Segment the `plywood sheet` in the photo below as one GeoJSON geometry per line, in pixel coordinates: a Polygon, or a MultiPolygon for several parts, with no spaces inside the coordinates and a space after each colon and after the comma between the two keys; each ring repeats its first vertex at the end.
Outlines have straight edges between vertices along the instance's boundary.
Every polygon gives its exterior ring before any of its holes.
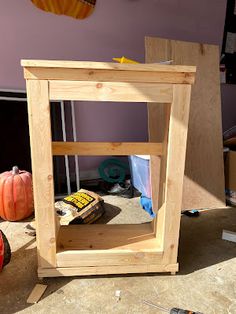
{"type": "MultiPolygon", "coordinates": [[[[151,63],[166,60],[173,60],[173,64],[186,65],[197,65],[197,70],[196,81],[192,91],[186,158],[182,209],[199,208],[208,208],[221,207],[225,205],[224,188],[223,152],[222,133],[221,106],[220,99],[219,64],[219,51],[218,46],[157,38],[145,37],[146,63],[151,63]]],[[[149,133],[150,141],[161,141],[163,137],[163,126],[162,121],[163,109],[162,105],[154,104],[148,105],[149,127],[149,133]],[[159,113],[158,121],[154,116],[159,113]]],[[[178,156],[176,156],[176,167],[178,167],[178,156]]]]}

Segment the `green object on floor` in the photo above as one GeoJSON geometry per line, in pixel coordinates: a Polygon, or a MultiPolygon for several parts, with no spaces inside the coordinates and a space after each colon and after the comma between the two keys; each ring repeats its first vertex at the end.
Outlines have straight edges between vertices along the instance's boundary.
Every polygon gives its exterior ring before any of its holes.
{"type": "Polygon", "coordinates": [[[100,164],[98,169],[99,173],[99,174],[104,181],[111,183],[119,183],[124,182],[126,173],[126,170],[130,167],[126,163],[119,160],[119,159],[114,158],[110,158],[108,159],[107,159],[100,164]]]}

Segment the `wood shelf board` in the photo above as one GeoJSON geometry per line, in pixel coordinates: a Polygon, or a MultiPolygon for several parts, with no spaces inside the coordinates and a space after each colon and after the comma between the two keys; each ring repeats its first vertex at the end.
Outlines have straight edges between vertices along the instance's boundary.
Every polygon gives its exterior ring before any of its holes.
{"type": "Polygon", "coordinates": [[[92,252],[97,253],[109,252],[113,251],[119,253],[126,251],[127,253],[138,252],[159,252],[161,251],[153,232],[152,227],[150,223],[144,223],[146,224],[108,225],[97,224],[89,225],[77,225],[61,226],[59,232],[57,241],[58,247],[58,252],[62,252],[67,250],[86,251],[86,253],[92,252]]]}
{"type": "Polygon", "coordinates": [[[122,64],[110,62],[101,62],[79,61],[70,61],[48,60],[29,60],[23,59],[25,60],[21,60],[21,65],[24,67],[39,67],[55,69],[55,68],[88,69],[94,70],[97,69],[105,70],[104,69],[110,70],[131,71],[149,71],[154,72],[152,71],[167,72],[177,72],[196,73],[196,66],[188,66],[180,65],[182,66],[174,65],[167,65],[155,63],[151,64],[122,64]]]}
{"type": "Polygon", "coordinates": [[[114,249],[110,250],[72,250],[62,251],[57,254],[57,267],[69,267],[102,266],[110,266],[133,265],[147,265],[151,264],[155,265],[161,263],[163,252],[159,251],[155,251],[151,252],[143,248],[143,251],[137,250],[114,249]]]}
{"type": "Polygon", "coordinates": [[[102,266],[80,267],[67,267],[45,268],[38,268],[38,276],[43,278],[44,277],[67,276],[102,275],[122,274],[137,273],[147,273],[170,272],[177,272],[179,268],[178,262],[175,264],[169,264],[151,265],[153,264],[145,265],[135,265],[107,266],[102,266]]]}
{"type": "Polygon", "coordinates": [[[88,156],[123,155],[127,156],[128,155],[162,155],[162,143],[138,142],[135,143],[131,142],[52,142],[52,149],[53,155],[73,155],[88,156]]]}

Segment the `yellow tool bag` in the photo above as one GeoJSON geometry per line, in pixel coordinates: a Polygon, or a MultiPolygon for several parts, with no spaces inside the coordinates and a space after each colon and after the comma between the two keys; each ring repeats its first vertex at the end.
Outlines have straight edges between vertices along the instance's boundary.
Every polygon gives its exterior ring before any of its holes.
{"type": "Polygon", "coordinates": [[[104,211],[104,200],[97,194],[93,192],[83,189],[81,189],[75,193],[70,195],[55,203],[55,209],[58,217],[60,221],[60,225],[77,224],[90,224],[94,222],[103,215],[104,211]]]}

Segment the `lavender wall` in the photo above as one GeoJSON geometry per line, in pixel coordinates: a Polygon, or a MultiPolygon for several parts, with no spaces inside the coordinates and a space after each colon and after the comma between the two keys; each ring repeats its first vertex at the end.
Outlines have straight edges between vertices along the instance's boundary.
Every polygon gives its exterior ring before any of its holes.
{"type": "Polygon", "coordinates": [[[225,131],[232,127],[236,125],[236,85],[230,84],[222,84],[221,87],[222,107],[222,123],[223,131],[225,131]]]}
{"type": "MultiPolygon", "coordinates": [[[[30,0],[0,0],[1,5],[0,14],[0,58],[1,62],[0,73],[0,88],[11,88],[24,89],[25,85],[20,64],[20,58],[111,61],[113,57],[118,57],[123,55],[144,62],[144,36],[146,35],[216,44],[221,44],[223,34],[226,0],[200,0],[196,1],[180,0],[98,0],[95,11],[87,20],[77,20],[67,17],[49,14],[39,10],[33,6],[30,0]]],[[[144,104],[126,104],[96,103],[90,104],[83,102],[77,106],[76,111],[78,127],[78,135],[81,140],[145,140],[147,136],[146,109],[144,104]]],[[[83,161],[83,169],[91,168],[91,161],[83,161]]]]}

